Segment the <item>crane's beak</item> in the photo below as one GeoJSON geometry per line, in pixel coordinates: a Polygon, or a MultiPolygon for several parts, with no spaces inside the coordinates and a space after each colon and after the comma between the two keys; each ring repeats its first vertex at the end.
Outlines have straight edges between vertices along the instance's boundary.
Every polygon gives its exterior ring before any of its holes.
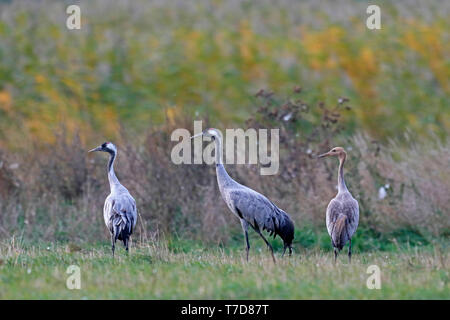
{"type": "Polygon", "coordinates": [[[328,153],[324,153],[316,157],[318,158],[322,158],[330,155],[330,152],[326,152],[328,153]]]}
{"type": "Polygon", "coordinates": [[[200,133],[199,133],[191,137],[191,139],[198,137],[203,135],[203,132],[202,132],[200,133]]]}
{"type": "Polygon", "coordinates": [[[88,151],[88,153],[99,151],[103,150],[102,149],[100,146],[98,147],[97,147],[93,149],[88,151]]]}

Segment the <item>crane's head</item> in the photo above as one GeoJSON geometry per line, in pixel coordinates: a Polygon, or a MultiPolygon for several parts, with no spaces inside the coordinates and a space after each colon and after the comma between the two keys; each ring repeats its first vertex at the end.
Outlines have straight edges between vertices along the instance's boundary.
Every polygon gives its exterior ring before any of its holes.
{"type": "Polygon", "coordinates": [[[331,156],[336,156],[340,158],[347,156],[345,150],[341,147],[335,147],[330,150],[330,151],[325,153],[318,156],[318,158],[321,158],[331,156]]]}
{"type": "Polygon", "coordinates": [[[191,137],[191,139],[195,138],[199,136],[202,136],[211,137],[213,140],[217,138],[220,138],[221,134],[220,134],[219,130],[218,130],[214,128],[210,128],[208,129],[207,129],[202,132],[191,137]]]}
{"type": "Polygon", "coordinates": [[[101,145],[89,151],[90,152],[97,152],[95,151],[107,152],[111,154],[115,154],[117,152],[117,148],[116,147],[113,143],[109,142],[106,142],[101,145]]]}

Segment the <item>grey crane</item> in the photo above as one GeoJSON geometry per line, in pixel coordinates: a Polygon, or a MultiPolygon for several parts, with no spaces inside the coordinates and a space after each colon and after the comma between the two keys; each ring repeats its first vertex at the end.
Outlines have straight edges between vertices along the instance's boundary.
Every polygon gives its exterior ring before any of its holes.
{"type": "Polygon", "coordinates": [[[344,149],[340,147],[335,147],[328,152],[317,156],[320,158],[331,156],[336,156],[339,160],[338,183],[338,192],[335,198],[332,199],[329,204],[326,211],[326,223],[327,229],[332,241],[332,245],[334,249],[335,263],[336,263],[338,252],[342,250],[346,243],[349,242],[348,255],[349,262],[351,262],[351,257],[352,253],[351,248],[352,244],[351,239],[357,228],[359,220],[359,209],[358,202],[353,197],[347,188],[344,178],[343,168],[347,155],[344,149]]]}
{"type": "Polygon", "coordinates": [[[122,240],[128,254],[130,237],[135,227],[137,219],[137,212],[135,200],[128,191],[119,181],[114,172],[114,162],[117,156],[117,149],[115,145],[110,142],[105,142],[100,146],[89,151],[90,152],[106,152],[110,154],[110,159],[108,165],[108,178],[110,186],[110,193],[105,201],[103,211],[105,224],[110,232],[111,236],[112,254],[114,258],[115,244],[117,240],[122,240]]]}
{"type": "Polygon", "coordinates": [[[220,192],[225,202],[234,215],[240,219],[245,238],[246,250],[246,257],[248,262],[249,251],[250,247],[248,236],[248,227],[251,226],[259,235],[264,241],[270,250],[274,264],[276,260],[275,259],[272,246],[264,236],[261,231],[267,230],[275,238],[278,234],[284,242],[284,246],[283,257],[288,247],[290,256],[292,253],[292,242],[294,238],[294,225],[288,214],[278,207],[263,195],[233,180],[228,174],[223,164],[222,157],[222,141],[220,132],[217,129],[211,128],[191,137],[204,136],[211,137],[215,144],[215,152],[216,172],[217,180],[220,192]]]}

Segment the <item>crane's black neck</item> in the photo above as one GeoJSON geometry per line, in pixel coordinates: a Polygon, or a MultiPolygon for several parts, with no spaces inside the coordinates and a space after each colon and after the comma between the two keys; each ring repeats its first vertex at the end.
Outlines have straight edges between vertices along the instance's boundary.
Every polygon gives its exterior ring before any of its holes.
{"type": "Polygon", "coordinates": [[[110,155],[110,159],[108,165],[108,172],[114,171],[113,165],[116,157],[116,153],[113,151],[108,151],[108,152],[110,155]]]}
{"type": "Polygon", "coordinates": [[[116,152],[112,150],[110,150],[106,151],[110,154],[110,159],[108,165],[108,178],[110,185],[111,191],[113,191],[117,185],[120,185],[120,183],[118,179],[115,174],[114,169],[114,164],[117,154],[116,152]]]}

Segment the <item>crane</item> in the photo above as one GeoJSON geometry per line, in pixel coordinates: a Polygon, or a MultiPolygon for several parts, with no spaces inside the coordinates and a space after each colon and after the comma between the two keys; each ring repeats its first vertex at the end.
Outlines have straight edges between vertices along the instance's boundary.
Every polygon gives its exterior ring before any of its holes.
{"type": "Polygon", "coordinates": [[[128,191],[119,181],[114,172],[114,162],[117,156],[117,149],[115,145],[110,142],[106,142],[99,146],[89,151],[90,152],[106,152],[110,154],[110,159],[108,165],[108,178],[110,186],[110,193],[105,200],[103,212],[105,224],[110,232],[111,236],[112,254],[114,258],[116,240],[122,240],[128,254],[130,237],[135,227],[137,219],[137,212],[135,200],[128,191]]]}
{"type": "Polygon", "coordinates": [[[294,238],[294,225],[288,214],[277,206],[263,195],[233,180],[228,174],[223,164],[222,157],[222,141],[220,132],[216,129],[210,128],[202,132],[191,137],[191,139],[200,136],[210,137],[215,143],[215,160],[217,181],[221,195],[228,207],[237,218],[239,218],[245,236],[246,252],[246,257],[248,262],[250,246],[248,236],[248,227],[250,226],[258,233],[270,250],[274,263],[276,262],[272,246],[264,236],[261,231],[267,230],[275,238],[278,234],[284,243],[283,257],[288,247],[290,257],[292,253],[292,242],[294,238]]]}
{"type": "Polygon", "coordinates": [[[352,253],[351,248],[352,244],[351,239],[357,228],[359,220],[359,206],[357,200],[355,200],[347,188],[344,178],[343,168],[347,155],[345,151],[342,147],[334,147],[329,152],[319,155],[318,158],[333,156],[338,157],[339,161],[338,180],[338,194],[329,202],[326,212],[326,223],[327,229],[332,241],[332,245],[334,249],[335,263],[339,252],[340,252],[347,242],[349,242],[348,254],[349,264],[351,261],[351,257],[352,253]]]}

